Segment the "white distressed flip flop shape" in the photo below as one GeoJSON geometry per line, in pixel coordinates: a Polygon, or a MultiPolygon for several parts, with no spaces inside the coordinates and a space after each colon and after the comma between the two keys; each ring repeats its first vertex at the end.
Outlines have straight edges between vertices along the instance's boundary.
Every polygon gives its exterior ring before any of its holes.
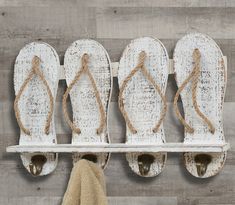
{"type": "MultiPolygon", "coordinates": [[[[226,70],[223,59],[223,55],[217,44],[209,37],[205,35],[197,33],[192,34],[188,34],[178,41],[174,53],[174,61],[175,77],[179,88],[174,103],[179,118],[185,126],[185,134],[184,143],[207,144],[224,144],[225,140],[223,128],[223,107],[226,85],[226,70]],[[177,95],[180,94],[182,100],[185,116],[185,118],[182,118],[177,107],[177,95]],[[186,79],[190,76],[192,77],[186,83],[186,79]]],[[[206,178],[216,175],[222,168],[225,162],[227,152],[220,153],[184,153],[184,159],[187,170],[195,177],[206,178]]]]}
{"type": "MultiPolygon", "coordinates": [[[[58,84],[60,64],[58,55],[54,49],[48,44],[40,42],[32,42],[21,49],[15,61],[14,74],[14,85],[16,97],[14,105],[17,121],[21,128],[19,144],[22,145],[48,145],[57,143],[56,136],[53,113],[58,84]]],[[[35,176],[40,176],[50,174],[56,167],[58,159],[57,154],[49,153],[23,153],[21,157],[23,164],[30,173],[35,176]]]]}
{"type": "MultiPolygon", "coordinates": [[[[161,144],[165,142],[165,136],[162,121],[166,113],[166,101],[164,97],[168,78],[168,66],[169,60],[167,52],[164,46],[159,40],[147,37],[132,40],[130,44],[125,49],[120,60],[118,78],[120,91],[119,96],[119,107],[123,115],[127,125],[126,128],[126,144],[140,144],[144,145],[153,144],[161,144]]],[[[132,170],[137,174],[141,176],[148,177],[156,176],[162,171],[166,161],[167,155],[166,153],[127,153],[126,157],[132,170]]]]}
{"type": "MultiPolygon", "coordinates": [[[[68,48],[65,54],[64,63],[65,75],[68,88],[63,98],[63,106],[66,120],[72,130],[72,144],[82,144],[86,145],[95,144],[106,144],[110,142],[107,127],[108,106],[110,101],[112,86],[112,76],[111,63],[108,54],[102,45],[93,40],[84,39],[76,41],[68,48]],[[68,95],[70,95],[73,116],[73,120],[70,120],[67,113],[66,102],[68,95]]],[[[73,157],[74,162],[82,158],[84,158],[98,163],[103,168],[105,167],[109,158],[109,153],[75,153],[73,157]]]]}

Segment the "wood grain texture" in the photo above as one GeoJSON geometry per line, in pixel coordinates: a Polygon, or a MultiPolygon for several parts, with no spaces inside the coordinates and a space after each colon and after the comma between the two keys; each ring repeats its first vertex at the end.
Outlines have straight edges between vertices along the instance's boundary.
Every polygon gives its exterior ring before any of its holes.
{"type": "Polygon", "coordinates": [[[127,7],[123,8],[116,7],[114,8],[101,8],[97,9],[97,38],[115,38],[119,39],[126,38],[135,38],[138,36],[158,36],[159,39],[165,39],[180,38],[183,34],[191,32],[197,32],[205,33],[214,38],[220,38],[224,39],[229,38],[233,38],[235,33],[235,25],[231,19],[235,17],[234,8],[170,8],[166,7],[160,8],[153,8],[141,7],[137,8],[131,7],[132,8],[127,7]]]}
{"type": "MultiPolygon", "coordinates": [[[[6,146],[18,143],[19,129],[12,110],[14,97],[13,82],[13,67],[15,59],[19,51],[26,43],[39,40],[45,41],[54,47],[58,53],[62,64],[65,50],[73,41],[83,38],[93,38],[102,44],[107,50],[112,61],[118,61],[123,50],[132,38],[150,35],[160,39],[166,47],[171,58],[177,40],[189,32],[196,31],[208,34],[218,43],[224,55],[228,56],[228,81],[224,109],[224,127],[226,139],[231,143],[232,147],[228,154],[225,166],[219,175],[211,179],[202,180],[193,178],[184,168],[181,154],[168,154],[168,159],[165,170],[157,177],[152,179],[144,179],[137,176],[131,171],[123,154],[113,154],[105,172],[108,191],[108,196],[112,197],[110,204],[120,205],[124,204],[131,205],[147,204],[172,205],[207,205],[211,204],[224,205],[235,204],[235,140],[234,136],[235,130],[235,32],[235,0],[167,0],[163,1],[157,0],[144,1],[136,0],[91,0],[87,1],[75,0],[30,0],[0,0],[0,117],[0,204],[14,205],[37,204],[59,205],[62,196],[66,188],[72,165],[71,154],[60,154],[57,169],[49,176],[41,178],[32,178],[27,172],[21,163],[19,155],[5,153],[6,146]]],[[[175,116],[171,103],[177,88],[173,76],[169,76],[167,88],[168,110],[164,124],[167,141],[178,142],[183,141],[183,129],[175,116]]],[[[114,78],[114,83],[110,116],[110,134],[112,142],[125,142],[125,124],[117,106],[118,87],[117,78],[114,78]]],[[[61,99],[66,87],[65,81],[60,81],[57,97],[57,106],[55,114],[58,143],[69,143],[71,139],[71,132],[64,120],[61,108],[61,99]]]]}
{"type": "Polygon", "coordinates": [[[101,0],[92,0],[89,2],[89,6],[90,5],[98,7],[146,7],[194,7],[233,7],[235,6],[235,2],[232,0],[219,0],[221,1],[215,0],[192,0],[194,1],[188,0],[167,0],[163,1],[159,0],[150,0],[146,2],[147,1],[135,0],[128,0],[130,1],[122,0],[112,0],[114,1],[105,0],[99,1],[101,0]]]}
{"type": "MultiPolygon", "coordinates": [[[[111,205],[144,205],[142,204],[149,205],[177,205],[177,201],[176,197],[108,197],[108,204],[111,205]]],[[[8,200],[4,199],[0,199],[0,203],[3,204],[10,204],[27,205],[31,205],[33,200],[34,202],[35,200],[34,205],[42,205],[40,204],[47,205],[58,204],[62,201],[62,197],[52,197],[48,196],[50,197],[24,197],[20,198],[20,199],[15,197],[11,198],[8,200]]]]}

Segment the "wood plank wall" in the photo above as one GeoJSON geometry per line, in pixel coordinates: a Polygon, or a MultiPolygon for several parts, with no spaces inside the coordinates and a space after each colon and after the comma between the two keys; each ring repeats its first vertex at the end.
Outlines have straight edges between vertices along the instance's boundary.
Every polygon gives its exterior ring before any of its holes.
{"type": "MultiPolygon", "coordinates": [[[[59,163],[55,172],[49,176],[38,178],[32,178],[24,169],[18,155],[5,153],[5,148],[9,145],[17,144],[19,133],[13,110],[14,91],[13,86],[13,67],[15,59],[20,49],[27,43],[38,40],[47,42],[53,46],[59,54],[63,65],[63,56],[66,49],[74,40],[85,38],[92,38],[103,44],[110,56],[112,61],[118,61],[123,50],[131,39],[141,36],[153,36],[159,38],[165,45],[171,58],[176,41],[187,33],[196,31],[208,34],[215,39],[228,59],[228,80],[224,111],[224,125],[226,137],[233,147],[229,152],[225,167],[219,175],[213,178],[201,180],[191,176],[184,168],[181,154],[169,154],[166,168],[158,177],[147,179],[136,176],[129,168],[124,155],[120,154],[113,154],[105,173],[110,204],[121,205],[138,205],[142,204],[151,205],[208,205],[235,204],[235,103],[235,0],[151,0],[147,1],[137,0],[90,0],[84,1],[80,0],[9,0],[0,0],[0,204],[18,205],[39,204],[50,205],[59,204],[64,193],[72,166],[70,154],[60,154],[59,163]]],[[[173,97],[176,91],[176,85],[172,75],[168,81],[167,96],[169,108],[165,122],[165,128],[167,141],[180,142],[183,138],[183,129],[175,116],[172,106],[173,97]]],[[[118,90],[117,79],[114,79],[114,88],[112,98],[110,118],[110,135],[113,142],[125,142],[125,124],[118,109],[117,102],[118,90]]],[[[64,81],[60,81],[57,98],[56,123],[59,143],[70,143],[71,133],[64,121],[61,109],[61,99],[66,87],[64,81]]]]}

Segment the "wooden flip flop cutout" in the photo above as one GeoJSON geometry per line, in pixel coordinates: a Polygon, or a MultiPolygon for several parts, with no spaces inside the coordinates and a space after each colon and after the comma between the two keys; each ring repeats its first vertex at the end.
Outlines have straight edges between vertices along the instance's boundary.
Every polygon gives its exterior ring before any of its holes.
{"type": "MultiPolygon", "coordinates": [[[[226,69],[224,64],[223,55],[220,49],[213,39],[205,35],[198,33],[185,35],[177,44],[174,53],[174,60],[175,78],[179,88],[175,96],[174,105],[178,117],[184,126],[185,128],[185,134],[184,143],[207,144],[221,144],[225,143],[225,140],[223,128],[223,107],[226,85],[226,69]],[[180,94],[182,101],[185,115],[185,119],[180,115],[177,105],[177,101],[180,94]]],[[[195,177],[206,178],[216,175],[222,168],[225,162],[227,152],[220,153],[184,153],[184,159],[187,170],[195,177]]]]}
{"type": "MultiPolygon", "coordinates": [[[[162,123],[166,113],[166,104],[165,93],[168,76],[168,66],[169,60],[167,52],[165,48],[159,40],[148,37],[133,39],[124,51],[120,60],[118,78],[120,91],[119,96],[119,107],[126,122],[126,144],[140,144],[144,145],[151,144],[160,144],[165,143],[165,136],[162,123]]],[[[158,175],[162,170],[165,165],[167,154],[165,153],[127,153],[126,157],[132,170],[138,175],[146,177],[152,177],[158,175]]]]}
{"type": "MultiPolygon", "coordinates": [[[[63,106],[65,118],[73,132],[72,133],[72,144],[84,144],[88,145],[93,144],[106,144],[110,142],[107,127],[108,106],[110,101],[112,86],[112,73],[110,60],[108,54],[101,44],[93,40],[77,40],[67,50],[65,54],[64,65],[66,81],[68,86],[63,98],[63,106]],[[72,106],[73,120],[70,120],[67,109],[66,100],[69,94],[72,106]]],[[[105,167],[109,158],[110,153],[74,153],[73,158],[74,162],[83,158],[97,163],[103,168],[105,167]]]]}
{"type": "MultiPolygon", "coordinates": [[[[58,55],[54,49],[48,44],[40,42],[33,42],[26,45],[20,52],[16,59],[14,70],[14,85],[16,97],[14,103],[14,107],[16,118],[21,130],[19,144],[22,145],[49,145],[57,143],[54,121],[54,107],[58,84],[60,64],[58,55]]],[[[56,167],[58,159],[57,154],[49,153],[23,153],[21,157],[23,164],[30,173],[34,176],[40,176],[50,174],[56,167]]]]}

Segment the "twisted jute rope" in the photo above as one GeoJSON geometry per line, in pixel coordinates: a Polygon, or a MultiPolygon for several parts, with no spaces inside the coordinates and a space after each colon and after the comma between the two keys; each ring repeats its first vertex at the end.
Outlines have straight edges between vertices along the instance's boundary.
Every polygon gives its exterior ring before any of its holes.
{"type": "Polygon", "coordinates": [[[96,85],[96,83],[88,67],[89,54],[84,53],[81,60],[81,67],[68,87],[66,91],[63,96],[63,110],[65,117],[66,122],[67,122],[70,127],[75,133],[80,134],[81,132],[81,130],[70,120],[68,112],[66,103],[68,96],[74,85],[78,82],[80,78],[83,73],[88,75],[89,79],[91,82],[92,87],[93,87],[96,99],[100,113],[100,122],[99,126],[96,131],[98,133],[96,134],[101,134],[106,124],[106,116],[105,112],[101,99],[100,94],[96,85]]]}
{"type": "Polygon", "coordinates": [[[25,80],[16,96],[14,103],[14,109],[16,118],[20,128],[25,134],[30,135],[31,135],[30,131],[23,125],[20,115],[20,112],[18,107],[18,103],[21,96],[27,85],[32,79],[34,75],[38,76],[39,78],[45,86],[48,94],[49,96],[49,102],[50,108],[47,117],[45,126],[44,131],[47,135],[49,134],[50,124],[51,123],[54,106],[53,96],[49,86],[43,74],[40,70],[40,63],[41,61],[39,57],[38,56],[34,56],[32,60],[32,68],[28,76],[25,80]]]}
{"type": "Polygon", "coordinates": [[[201,56],[199,49],[195,49],[193,52],[193,55],[194,67],[191,73],[190,74],[184,81],[178,89],[174,99],[174,108],[177,116],[180,121],[184,126],[187,132],[192,133],[194,132],[194,128],[191,127],[185,120],[182,116],[179,110],[177,103],[178,99],[180,94],[188,83],[192,80],[192,96],[193,106],[196,112],[202,120],[206,123],[209,128],[209,130],[213,135],[215,131],[215,128],[209,119],[200,111],[197,101],[197,96],[196,98],[197,90],[197,86],[200,75],[201,70],[200,66],[200,62],[201,56]]]}
{"type": "Polygon", "coordinates": [[[161,124],[166,114],[167,108],[167,104],[165,96],[162,93],[160,88],[157,84],[153,78],[147,70],[144,64],[145,60],[147,56],[144,50],[141,52],[140,52],[137,66],[136,66],[124,80],[120,88],[119,97],[119,102],[118,100],[119,106],[119,108],[125,120],[128,127],[133,134],[135,134],[138,132],[137,131],[131,122],[127,113],[124,107],[123,98],[123,93],[128,83],[135,74],[136,73],[139,71],[143,72],[142,73],[145,77],[153,86],[157,92],[160,96],[163,102],[163,108],[160,115],[160,118],[157,123],[153,129],[154,134],[155,133],[158,131],[161,124]]]}

